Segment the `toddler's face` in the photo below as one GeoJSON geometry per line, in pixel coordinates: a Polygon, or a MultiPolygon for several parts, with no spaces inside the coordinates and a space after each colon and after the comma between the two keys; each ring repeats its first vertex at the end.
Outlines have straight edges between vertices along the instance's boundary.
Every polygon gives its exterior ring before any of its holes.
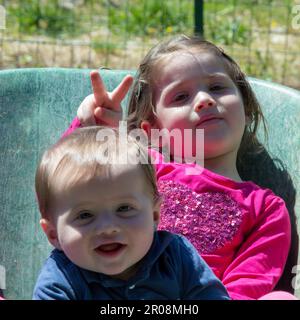
{"type": "Polygon", "coordinates": [[[68,190],[64,190],[62,181],[61,188],[57,188],[57,195],[54,207],[56,219],[52,222],[44,221],[43,227],[51,243],[64,252],[73,263],[85,269],[115,276],[125,280],[135,273],[138,262],[146,255],[153,241],[154,225],[158,223],[159,217],[159,203],[154,203],[142,169],[133,165],[118,165],[113,168],[109,176],[94,179],[73,187],[68,190]]]}
{"type": "MultiPolygon", "coordinates": [[[[207,52],[198,52],[194,50],[190,52],[181,51],[176,52],[170,57],[164,58],[159,65],[159,71],[157,75],[155,87],[155,100],[157,116],[158,119],[156,125],[159,129],[166,128],[171,131],[176,128],[180,130],[183,136],[184,129],[191,129],[195,138],[196,129],[204,129],[204,159],[214,158],[229,153],[237,153],[243,134],[245,126],[245,116],[243,102],[238,89],[229,76],[219,58],[207,52]]],[[[188,140],[183,142],[183,144],[191,143],[194,156],[197,145],[194,137],[193,141],[188,140]]],[[[180,156],[182,151],[176,149],[176,145],[171,146],[171,152],[175,156],[180,156]]]]}

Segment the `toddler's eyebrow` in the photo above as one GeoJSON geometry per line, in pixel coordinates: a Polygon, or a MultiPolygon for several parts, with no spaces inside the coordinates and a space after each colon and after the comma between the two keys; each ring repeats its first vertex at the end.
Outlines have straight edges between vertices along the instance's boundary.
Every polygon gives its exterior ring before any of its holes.
{"type": "Polygon", "coordinates": [[[93,203],[89,202],[78,202],[77,204],[77,202],[73,204],[71,209],[70,212],[73,213],[79,211],[86,210],[90,210],[91,208],[91,204],[93,203]]]}

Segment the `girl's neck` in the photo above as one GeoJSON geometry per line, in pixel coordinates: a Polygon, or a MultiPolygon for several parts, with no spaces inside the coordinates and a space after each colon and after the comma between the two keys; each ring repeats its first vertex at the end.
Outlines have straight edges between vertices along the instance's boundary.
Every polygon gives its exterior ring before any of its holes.
{"type": "MultiPolygon", "coordinates": [[[[204,168],[222,176],[229,178],[237,182],[243,182],[237,170],[236,163],[237,153],[235,152],[229,152],[227,154],[212,158],[206,159],[204,161],[204,168]]],[[[170,159],[172,163],[174,160],[173,156],[171,154],[170,159]]],[[[160,153],[164,154],[164,153],[163,149],[159,149],[160,153]]]]}
{"type": "Polygon", "coordinates": [[[220,175],[227,177],[233,180],[238,182],[242,182],[242,180],[237,170],[236,163],[236,154],[232,153],[229,153],[224,155],[213,158],[207,159],[205,159],[204,163],[204,167],[209,170],[220,175]]]}

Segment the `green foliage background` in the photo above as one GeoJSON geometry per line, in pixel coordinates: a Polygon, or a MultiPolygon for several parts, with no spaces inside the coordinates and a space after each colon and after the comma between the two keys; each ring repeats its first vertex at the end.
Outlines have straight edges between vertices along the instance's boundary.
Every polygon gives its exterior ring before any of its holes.
{"type": "MultiPolygon", "coordinates": [[[[30,0],[24,1],[13,0],[4,2],[7,13],[7,26],[6,35],[13,39],[18,39],[23,42],[40,38],[47,42],[56,41],[88,41],[88,46],[98,54],[105,54],[105,63],[110,64],[110,54],[123,58],[131,54],[122,52],[128,49],[128,43],[134,41],[143,47],[143,53],[154,43],[167,36],[181,33],[192,34],[194,29],[194,1],[186,0],[73,0],[76,5],[72,7],[65,5],[72,0],[57,0],[52,1],[38,0],[30,0]],[[104,30],[101,35],[100,30],[104,30]]],[[[299,70],[300,64],[297,53],[300,47],[300,30],[292,30],[292,8],[298,2],[294,0],[245,0],[241,1],[233,0],[220,0],[216,1],[204,1],[204,24],[205,38],[223,47],[239,62],[248,74],[258,77],[285,83],[300,87],[299,75],[297,76],[295,70],[299,70]]],[[[30,61],[29,66],[35,66],[34,61],[38,59],[28,57],[32,53],[27,53],[27,58],[17,57],[18,66],[22,66],[22,61],[30,61]]],[[[136,68],[137,64],[121,62],[119,67],[136,68]]],[[[84,67],[87,65],[73,63],[73,67],[84,67]]],[[[41,66],[41,62],[36,61],[36,66],[41,66]]],[[[114,62],[111,67],[118,67],[114,62]]]]}

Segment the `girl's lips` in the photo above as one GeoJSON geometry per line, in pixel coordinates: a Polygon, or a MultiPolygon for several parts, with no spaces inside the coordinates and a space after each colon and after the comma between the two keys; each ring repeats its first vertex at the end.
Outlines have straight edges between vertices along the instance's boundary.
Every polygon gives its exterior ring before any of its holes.
{"type": "Polygon", "coordinates": [[[197,123],[197,127],[203,127],[207,125],[214,124],[215,124],[222,120],[222,118],[218,117],[207,117],[205,118],[200,120],[198,124],[197,123]]]}
{"type": "Polygon", "coordinates": [[[122,251],[125,249],[126,245],[119,243],[108,243],[110,244],[106,244],[98,246],[95,250],[99,255],[107,257],[112,257],[116,256],[122,251]]]}

